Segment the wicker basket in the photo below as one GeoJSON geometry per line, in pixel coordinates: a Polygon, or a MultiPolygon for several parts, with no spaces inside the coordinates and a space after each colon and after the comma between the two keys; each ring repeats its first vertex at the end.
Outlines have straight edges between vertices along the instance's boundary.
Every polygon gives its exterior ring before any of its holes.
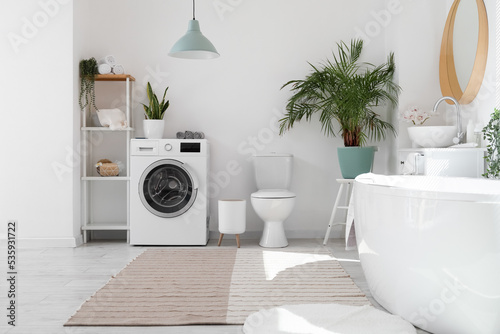
{"type": "Polygon", "coordinates": [[[102,159],[96,164],[96,168],[99,175],[102,176],[118,176],[119,174],[119,168],[117,164],[116,163],[112,163],[110,160],[106,159],[102,159]]]}

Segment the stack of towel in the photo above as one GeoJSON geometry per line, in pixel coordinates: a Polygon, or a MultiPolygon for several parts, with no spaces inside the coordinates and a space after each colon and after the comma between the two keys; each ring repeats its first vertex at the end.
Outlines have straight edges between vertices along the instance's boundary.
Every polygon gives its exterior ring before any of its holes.
{"type": "Polygon", "coordinates": [[[111,74],[109,73],[118,74],[123,74],[125,73],[124,68],[121,64],[117,64],[115,59],[113,55],[109,55],[99,59],[98,64],[98,70],[99,74],[111,74]]]}
{"type": "Polygon", "coordinates": [[[195,132],[189,131],[185,131],[183,132],[177,132],[176,136],[178,140],[179,139],[204,139],[205,137],[205,136],[203,132],[195,132]]]}

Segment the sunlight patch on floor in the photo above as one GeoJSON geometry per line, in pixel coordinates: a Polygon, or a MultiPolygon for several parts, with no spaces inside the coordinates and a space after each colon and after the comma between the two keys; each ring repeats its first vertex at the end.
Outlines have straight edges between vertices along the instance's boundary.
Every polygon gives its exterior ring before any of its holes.
{"type": "Polygon", "coordinates": [[[266,280],[273,280],[279,273],[291,268],[302,265],[315,262],[322,261],[334,260],[333,256],[326,254],[303,253],[295,252],[264,251],[263,252],[263,261],[266,278],[266,280]]]}

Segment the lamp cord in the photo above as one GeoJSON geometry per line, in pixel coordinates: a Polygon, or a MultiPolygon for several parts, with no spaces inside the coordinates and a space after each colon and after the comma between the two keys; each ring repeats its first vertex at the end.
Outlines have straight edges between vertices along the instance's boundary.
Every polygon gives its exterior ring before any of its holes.
{"type": "Polygon", "coordinates": [[[195,0],[193,0],[193,20],[195,20],[195,0]]]}

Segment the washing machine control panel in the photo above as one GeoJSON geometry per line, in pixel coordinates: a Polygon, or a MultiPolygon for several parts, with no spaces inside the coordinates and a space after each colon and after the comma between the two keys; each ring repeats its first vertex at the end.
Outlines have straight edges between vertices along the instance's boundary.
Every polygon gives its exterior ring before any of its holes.
{"type": "Polygon", "coordinates": [[[131,139],[130,156],[166,156],[171,157],[180,156],[188,156],[192,157],[199,156],[204,156],[209,154],[209,149],[207,139],[194,140],[196,139],[183,140],[177,139],[131,139]]]}
{"type": "Polygon", "coordinates": [[[182,153],[200,153],[201,151],[201,144],[198,142],[191,143],[181,142],[179,148],[178,143],[173,143],[176,144],[175,150],[174,147],[171,143],[166,143],[164,146],[164,151],[169,152],[174,151],[182,153]]]}
{"type": "Polygon", "coordinates": [[[198,142],[192,142],[194,143],[186,142],[182,142],[180,148],[180,152],[195,153],[200,153],[201,151],[201,144],[198,142]]]}

